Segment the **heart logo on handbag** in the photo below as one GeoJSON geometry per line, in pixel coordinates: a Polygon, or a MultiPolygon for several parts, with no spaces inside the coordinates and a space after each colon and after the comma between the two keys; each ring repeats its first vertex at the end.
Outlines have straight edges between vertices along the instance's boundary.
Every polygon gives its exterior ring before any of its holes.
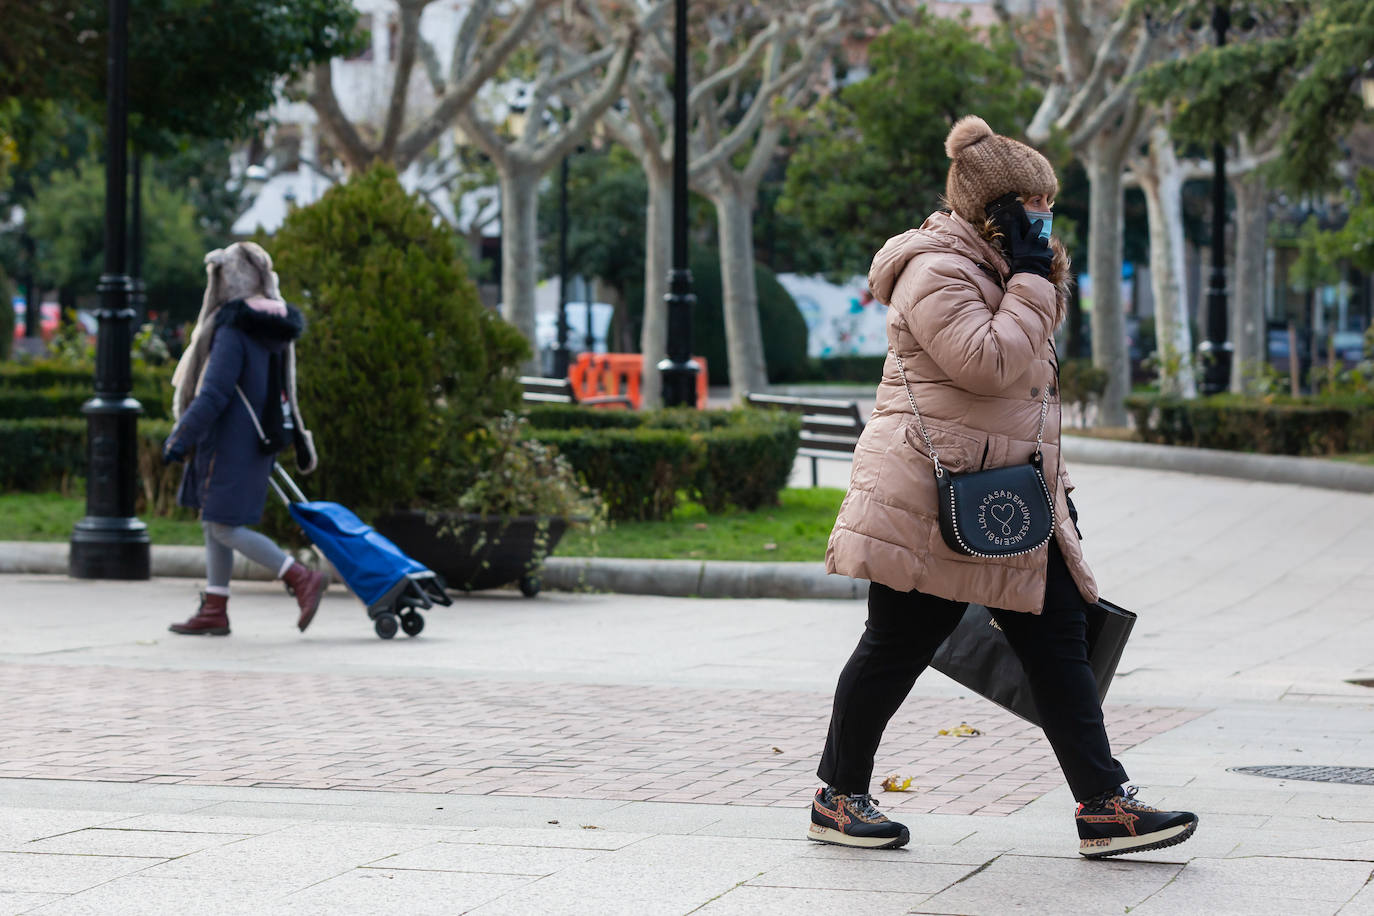
{"type": "Polygon", "coordinates": [[[1016,518],[1016,508],[1010,503],[991,505],[988,510],[993,519],[1001,525],[1005,536],[1010,536],[1012,532],[1011,524],[1016,518]]]}

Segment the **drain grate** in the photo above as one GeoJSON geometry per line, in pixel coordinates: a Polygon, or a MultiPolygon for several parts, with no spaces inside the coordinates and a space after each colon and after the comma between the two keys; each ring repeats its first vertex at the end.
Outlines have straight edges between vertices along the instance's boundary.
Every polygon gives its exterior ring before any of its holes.
{"type": "Polygon", "coordinates": [[[1362,767],[1269,765],[1271,766],[1251,766],[1230,768],[1230,772],[1280,779],[1362,785],[1374,785],[1374,768],[1362,767]]]}

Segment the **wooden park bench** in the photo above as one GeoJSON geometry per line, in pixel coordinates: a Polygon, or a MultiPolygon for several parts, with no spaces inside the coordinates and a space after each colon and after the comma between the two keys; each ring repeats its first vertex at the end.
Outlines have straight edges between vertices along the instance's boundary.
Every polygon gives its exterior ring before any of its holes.
{"type": "Polygon", "coordinates": [[[856,402],[754,393],[745,396],[748,406],[764,409],[779,409],[802,414],[803,426],[798,454],[811,458],[813,488],[818,485],[818,460],[822,458],[839,459],[850,459],[865,425],[856,402]]]}
{"type": "Polygon", "coordinates": [[[523,400],[528,403],[580,404],[586,406],[619,406],[628,408],[633,406],[630,397],[623,395],[612,395],[592,397],[579,400],[571,381],[567,378],[553,378],[522,376],[520,380],[523,391],[523,400]]]}

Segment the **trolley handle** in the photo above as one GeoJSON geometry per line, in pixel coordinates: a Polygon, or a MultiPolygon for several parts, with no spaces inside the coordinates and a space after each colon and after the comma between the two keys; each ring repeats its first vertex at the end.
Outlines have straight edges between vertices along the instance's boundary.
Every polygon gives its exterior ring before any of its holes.
{"type": "Polygon", "coordinates": [[[278,462],[274,462],[273,469],[273,476],[269,478],[269,484],[283,502],[288,508],[293,502],[306,502],[307,498],[283,466],[278,462]],[[282,484],[286,488],[283,492],[282,484]],[[289,493],[291,498],[287,498],[289,493]]]}

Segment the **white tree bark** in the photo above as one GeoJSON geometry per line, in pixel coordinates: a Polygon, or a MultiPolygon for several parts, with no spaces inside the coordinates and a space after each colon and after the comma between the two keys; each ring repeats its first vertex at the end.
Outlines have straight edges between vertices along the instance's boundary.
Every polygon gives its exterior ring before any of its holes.
{"type": "Polygon", "coordinates": [[[1124,400],[1130,389],[1130,369],[1121,296],[1123,220],[1123,157],[1117,150],[1112,138],[1098,137],[1091,141],[1081,153],[1090,183],[1089,246],[1088,262],[1092,283],[1092,322],[1091,333],[1094,365],[1108,371],[1108,384],[1100,403],[1097,418],[1097,425],[1125,426],[1127,421],[1124,400]]]}
{"type": "MultiPolygon", "coordinates": [[[[530,90],[523,128],[515,138],[503,136],[494,118],[471,105],[458,116],[458,121],[473,142],[491,159],[502,181],[502,314],[535,343],[535,291],[538,275],[537,193],[539,181],[557,162],[570,153],[619,96],[642,29],[652,23],[664,7],[657,6],[630,27],[616,43],[588,53],[570,45],[550,21],[540,24],[539,73],[530,90]],[[566,117],[561,120],[550,114],[555,92],[565,108],[566,117]],[[598,82],[591,82],[598,70],[605,70],[598,82]]],[[[521,371],[534,374],[537,363],[532,358],[521,371]]],[[[597,38],[609,38],[603,31],[597,38]]]]}
{"type": "Polygon", "coordinates": [[[666,357],[668,272],[671,265],[672,201],[671,167],[660,161],[644,161],[648,193],[646,221],[646,252],[643,313],[640,342],[643,365],[641,394],[643,407],[647,409],[662,406],[661,378],[657,365],[666,357]]]}
{"type": "Polygon", "coordinates": [[[757,189],[727,187],[712,196],[718,220],[724,318],[729,363],[732,401],[743,404],[746,393],[766,391],[768,381],[764,356],[763,338],[758,309],[757,285],[753,252],[753,207],[757,189]]]}
{"type": "Polygon", "coordinates": [[[1154,43],[1138,4],[1121,5],[1113,0],[1058,0],[1054,9],[1059,55],[1059,81],[1049,88],[1026,133],[1034,143],[1044,144],[1056,129],[1063,132],[1084,165],[1091,181],[1088,259],[1093,285],[1092,339],[1094,364],[1109,371],[1109,383],[1098,410],[1097,423],[1119,427],[1126,424],[1125,398],[1130,388],[1130,371],[1120,290],[1122,251],[1123,168],[1127,157],[1135,144],[1145,115],[1135,98],[1132,78],[1148,63],[1154,43]],[[1132,35],[1135,43],[1128,56],[1122,53],[1132,35]]]}
{"type": "Polygon", "coordinates": [[[1149,153],[1134,160],[1134,172],[1146,198],[1149,222],[1150,264],[1155,310],[1158,374],[1161,393],[1186,398],[1196,398],[1197,388],[1187,298],[1186,267],[1182,204],[1182,191],[1185,175],[1165,124],[1157,122],[1150,130],[1149,153]]]}
{"type": "Polygon", "coordinates": [[[1232,187],[1236,201],[1236,247],[1232,287],[1231,322],[1234,351],[1230,386],[1232,391],[1243,392],[1267,357],[1264,282],[1268,227],[1268,205],[1269,189],[1263,175],[1256,170],[1232,180],[1232,187]]]}
{"type": "MultiPolygon", "coordinates": [[[[720,0],[706,5],[709,39],[699,67],[689,81],[689,175],[693,187],[713,199],[718,214],[727,348],[734,396],[767,386],[761,334],[749,333],[748,325],[758,325],[752,237],[752,213],[761,176],[779,147],[781,112],[809,100],[809,86],[821,57],[838,38],[849,11],[843,0],[796,0],[764,6],[743,0],[720,0]],[[748,163],[741,169],[734,164],[736,157],[748,153],[748,163]],[[732,318],[732,310],[744,310],[748,316],[732,318]],[[735,384],[736,367],[745,387],[735,384]],[[727,214],[734,224],[727,230],[724,221],[727,214]]],[[[656,365],[666,352],[666,296],[671,238],[671,175],[673,100],[666,86],[673,62],[666,35],[651,35],[630,79],[628,114],[608,113],[605,119],[609,132],[639,158],[649,184],[644,322],[641,340],[646,398],[660,395],[656,365]]]]}
{"type": "MultiPolygon", "coordinates": [[[[502,208],[501,231],[502,245],[501,316],[520,330],[532,345],[535,338],[535,291],[538,275],[538,187],[542,173],[530,165],[510,164],[501,175],[502,208]]],[[[521,369],[528,374],[537,374],[532,363],[521,369]]]]}

